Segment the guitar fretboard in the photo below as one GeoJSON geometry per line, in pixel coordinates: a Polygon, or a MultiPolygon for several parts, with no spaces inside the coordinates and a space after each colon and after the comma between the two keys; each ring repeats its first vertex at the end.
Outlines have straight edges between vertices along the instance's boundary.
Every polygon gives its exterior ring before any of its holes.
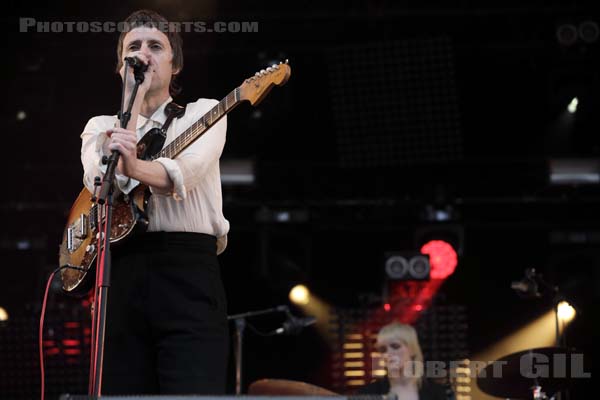
{"type": "Polygon", "coordinates": [[[166,146],[157,154],[152,159],[164,157],[173,159],[175,157],[203,134],[219,120],[240,102],[239,87],[232,91],[210,110],[166,146]]]}

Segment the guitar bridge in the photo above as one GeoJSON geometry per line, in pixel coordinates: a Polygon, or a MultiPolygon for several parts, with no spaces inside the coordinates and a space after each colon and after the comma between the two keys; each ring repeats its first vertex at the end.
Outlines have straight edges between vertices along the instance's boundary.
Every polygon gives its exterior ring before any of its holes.
{"type": "Polygon", "coordinates": [[[66,235],[67,243],[67,249],[71,254],[77,250],[81,245],[84,239],[88,237],[89,230],[88,217],[87,215],[82,213],[79,218],[70,225],[67,229],[66,235]]]}

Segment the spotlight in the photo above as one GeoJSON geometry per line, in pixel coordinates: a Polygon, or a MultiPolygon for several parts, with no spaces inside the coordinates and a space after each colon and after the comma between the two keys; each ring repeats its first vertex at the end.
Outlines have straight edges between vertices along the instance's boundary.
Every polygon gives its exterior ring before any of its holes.
{"type": "Polygon", "coordinates": [[[562,301],[558,304],[557,309],[558,317],[561,321],[568,322],[569,322],[575,318],[576,312],[573,306],[572,306],[566,301],[562,301]]]}
{"type": "Polygon", "coordinates": [[[429,255],[429,258],[431,266],[431,279],[445,279],[455,271],[458,261],[458,256],[456,251],[451,244],[442,240],[431,240],[422,246],[421,253],[429,255]]]}
{"type": "Polygon", "coordinates": [[[254,161],[247,159],[224,159],[226,160],[221,160],[220,165],[221,180],[223,185],[235,186],[236,185],[252,185],[255,181],[255,170],[254,161]]]}
{"type": "Polygon", "coordinates": [[[560,44],[564,46],[571,46],[576,43],[578,36],[578,31],[576,26],[572,24],[563,24],[558,27],[556,33],[557,39],[560,44]]]}
{"type": "Polygon", "coordinates": [[[295,286],[291,290],[289,294],[289,299],[294,303],[300,305],[305,305],[309,303],[310,299],[310,293],[306,286],[300,284],[295,286]]]}
{"type": "Polygon", "coordinates": [[[597,41],[600,34],[600,30],[598,24],[594,21],[588,20],[580,23],[578,31],[579,31],[579,36],[584,42],[588,43],[592,43],[597,41]]]}
{"type": "Polygon", "coordinates": [[[429,279],[430,265],[428,257],[422,254],[414,253],[386,253],[385,269],[386,277],[391,280],[425,280],[429,279]]]}
{"type": "Polygon", "coordinates": [[[577,106],[578,108],[579,101],[577,97],[574,97],[570,102],[567,107],[568,112],[572,114],[574,114],[577,110],[577,106]]]}
{"type": "Polygon", "coordinates": [[[558,185],[571,185],[596,184],[600,183],[600,163],[598,160],[590,159],[551,159],[549,162],[549,180],[551,184],[558,185]]]}
{"type": "Polygon", "coordinates": [[[434,222],[442,222],[449,221],[453,220],[457,218],[457,212],[452,205],[439,206],[427,205],[424,209],[422,213],[423,218],[427,221],[434,222]]]}
{"type": "Polygon", "coordinates": [[[7,321],[9,318],[9,316],[6,310],[2,307],[0,307],[0,322],[7,321]]]}

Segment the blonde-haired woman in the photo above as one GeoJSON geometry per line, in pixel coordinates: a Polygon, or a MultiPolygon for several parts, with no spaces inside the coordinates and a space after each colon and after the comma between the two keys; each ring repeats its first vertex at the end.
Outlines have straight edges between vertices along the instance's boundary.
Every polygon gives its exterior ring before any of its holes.
{"type": "Polygon", "coordinates": [[[377,337],[376,347],[383,357],[386,367],[387,375],[384,379],[378,380],[359,389],[357,394],[394,394],[398,396],[398,400],[444,400],[455,397],[451,394],[446,394],[446,387],[424,379],[424,369],[423,356],[415,329],[409,325],[393,322],[381,328],[377,337]]]}

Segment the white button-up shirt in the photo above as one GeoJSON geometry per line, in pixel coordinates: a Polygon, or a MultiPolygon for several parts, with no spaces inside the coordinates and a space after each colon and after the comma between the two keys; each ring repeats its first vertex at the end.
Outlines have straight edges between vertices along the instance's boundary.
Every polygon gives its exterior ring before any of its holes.
{"type": "MultiPolygon", "coordinates": [[[[149,231],[184,232],[193,232],[209,234],[217,237],[217,255],[226,248],[229,225],[223,214],[219,160],[225,144],[227,123],[225,116],[174,159],[160,158],[153,161],[163,165],[174,185],[173,193],[160,193],[150,188],[153,194],[150,198],[148,209],[149,217],[149,231]]],[[[83,182],[91,193],[94,189],[94,177],[104,175],[106,167],[101,161],[103,154],[103,145],[107,137],[105,131],[119,125],[117,115],[111,116],[97,116],[90,119],[81,134],[82,143],[81,158],[84,170],[83,182]]],[[[187,105],[185,115],[181,118],[173,120],[167,131],[166,146],[219,102],[212,99],[200,99],[187,105]]],[[[162,126],[166,119],[165,108],[172,98],[164,102],[149,119],[138,115],[136,131],[139,140],[152,128],[162,126]]],[[[117,174],[116,181],[119,191],[128,193],[140,183],[136,180],[117,174]]]]}

